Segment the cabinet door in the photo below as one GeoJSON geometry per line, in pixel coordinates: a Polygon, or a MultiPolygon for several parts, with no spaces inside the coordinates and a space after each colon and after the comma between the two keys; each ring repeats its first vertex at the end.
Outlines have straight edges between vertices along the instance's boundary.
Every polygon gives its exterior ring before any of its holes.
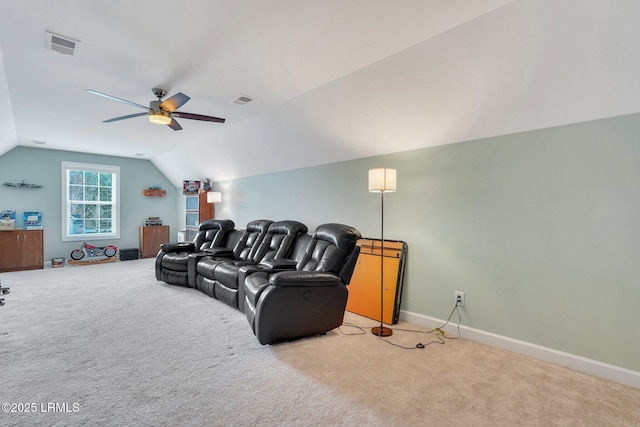
{"type": "Polygon", "coordinates": [[[156,227],[150,226],[140,226],[140,254],[141,258],[148,258],[153,251],[151,248],[155,247],[154,236],[154,228],[156,227]]]}
{"type": "Polygon", "coordinates": [[[159,249],[160,245],[164,243],[168,243],[170,241],[169,234],[169,226],[160,226],[159,225],[158,230],[156,245],[156,253],[159,249]]]}
{"type": "Polygon", "coordinates": [[[20,233],[16,231],[0,231],[0,271],[6,271],[21,268],[22,256],[21,250],[20,233]]]}
{"type": "Polygon", "coordinates": [[[140,228],[141,231],[140,236],[141,258],[155,257],[160,248],[161,243],[169,242],[169,226],[144,226],[140,228]]]}
{"type": "Polygon", "coordinates": [[[22,248],[22,268],[43,268],[43,247],[42,240],[43,234],[42,230],[31,230],[21,232],[22,248]]]}
{"type": "Polygon", "coordinates": [[[197,195],[192,195],[186,196],[186,227],[187,229],[191,228],[196,230],[201,222],[215,218],[215,213],[214,204],[207,202],[207,192],[201,192],[197,195]]]}

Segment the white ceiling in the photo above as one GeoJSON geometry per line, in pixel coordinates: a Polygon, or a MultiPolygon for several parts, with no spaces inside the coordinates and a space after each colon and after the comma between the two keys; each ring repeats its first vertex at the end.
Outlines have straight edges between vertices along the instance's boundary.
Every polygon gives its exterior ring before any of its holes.
{"type": "Polygon", "coordinates": [[[161,0],[91,2],[79,0],[0,1],[0,155],[18,145],[150,159],[178,187],[183,179],[210,178],[214,181],[304,167],[630,113],[640,112],[640,3],[636,0],[337,0],[186,0],[181,2],[161,0]],[[151,124],[143,117],[106,124],[101,120],[141,112],[134,107],[86,93],[86,87],[146,106],[154,98],[150,89],[157,86],[192,96],[181,111],[227,118],[225,125],[181,119],[182,132],[151,124]],[[74,57],[44,49],[46,30],[80,41],[74,57]],[[243,94],[256,99],[243,107],[229,102],[243,94]]]}

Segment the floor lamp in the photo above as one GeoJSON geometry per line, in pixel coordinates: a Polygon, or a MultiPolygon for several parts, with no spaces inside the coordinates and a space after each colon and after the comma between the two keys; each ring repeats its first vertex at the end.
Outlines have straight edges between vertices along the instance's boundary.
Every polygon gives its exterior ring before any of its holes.
{"type": "Polygon", "coordinates": [[[391,328],[383,326],[383,306],[384,290],[384,192],[396,192],[396,170],[387,168],[375,168],[369,170],[369,192],[379,192],[381,196],[381,239],[380,274],[380,325],[371,329],[372,334],[382,337],[391,336],[393,332],[391,328]]]}
{"type": "MultiPolygon", "coordinates": [[[[221,192],[208,191],[207,194],[207,203],[212,204],[221,202],[221,192]]],[[[215,212],[215,208],[216,207],[212,206],[212,218],[210,219],[216,218],[215,212]]]]}
{"type": "Polygon", "coordinates": [[[218,192],[210,191],[208,192],[207,193],[207,203],[220,203],[221,201],[221,192],[218,192]]]}

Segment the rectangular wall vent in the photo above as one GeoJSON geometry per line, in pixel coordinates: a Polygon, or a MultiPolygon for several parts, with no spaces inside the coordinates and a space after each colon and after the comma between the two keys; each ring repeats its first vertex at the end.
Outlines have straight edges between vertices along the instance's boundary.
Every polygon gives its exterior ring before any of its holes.
{"type": "Polygon", "coordinates": [[[237,98],[232,101],[231,102],[238,105],[244,105],[254,100],[252,98],[244,95],[237,98]]]}
{"type": "Polygon", "coordinates": [[[60,53],[73,56],[75,53],[76,47],[79,41],[75,40],[48,32],[46,32],[46,48],[60,53]]]}

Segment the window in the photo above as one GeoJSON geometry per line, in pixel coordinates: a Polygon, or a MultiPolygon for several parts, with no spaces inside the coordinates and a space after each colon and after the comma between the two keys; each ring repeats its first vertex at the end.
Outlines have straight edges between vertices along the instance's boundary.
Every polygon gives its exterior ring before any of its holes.
{"type": "Polygon", "coordinates": [[[115,166],[62,162],[62,219],[62,240],[75,240],[119,238],[119,167],[115,166]]]}

